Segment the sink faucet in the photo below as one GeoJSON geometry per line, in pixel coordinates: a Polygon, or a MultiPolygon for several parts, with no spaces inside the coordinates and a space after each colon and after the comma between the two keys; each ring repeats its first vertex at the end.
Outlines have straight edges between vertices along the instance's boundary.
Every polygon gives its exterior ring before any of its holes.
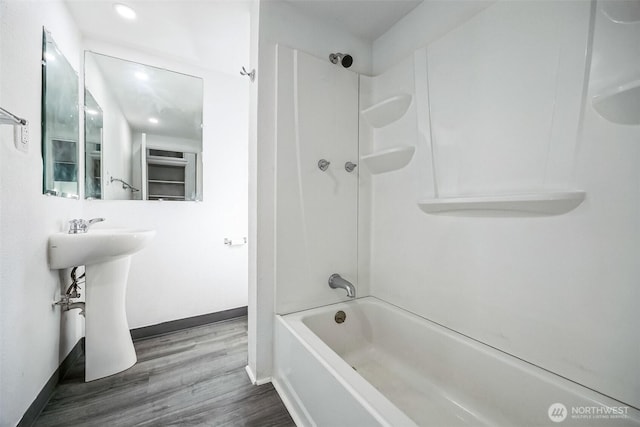
{"type": "Polygon", "coordinates": [[[79,219],[74,219],[69,222],[69,234],[79,234],[86,233],[92,224],[99,222],[105,221],[105,218],[94,218],[89,220],[79,219]]]}
{"type": "Polygon", "coordinates": [[[328,282],[329,286],[333,289],[345,289],[347,293],[347,296],[351,298],[355,298],[356,294],[355,286],[351,283],[340,276],[340,275],[336,273],[329,276],[328,282]]]}

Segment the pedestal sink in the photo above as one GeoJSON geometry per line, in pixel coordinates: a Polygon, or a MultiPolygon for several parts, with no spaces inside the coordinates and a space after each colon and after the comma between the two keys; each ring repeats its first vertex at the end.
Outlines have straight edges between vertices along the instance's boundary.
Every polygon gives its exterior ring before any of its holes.
{"type": "Polygon", "coordinates": [[[118,373],[134,365],[137,359],[130,333],[125,311],[125,299],[128,274],[132,255],[145,247],[155,234],[154,230],[112,229],[100,229],[78,234],[60,233],[49,236],[49,263],[51,269],[62,269],[85,265],[85,334],[86,338],[85,353],[86,358],[85,381],[90,381],[118,373]]]}

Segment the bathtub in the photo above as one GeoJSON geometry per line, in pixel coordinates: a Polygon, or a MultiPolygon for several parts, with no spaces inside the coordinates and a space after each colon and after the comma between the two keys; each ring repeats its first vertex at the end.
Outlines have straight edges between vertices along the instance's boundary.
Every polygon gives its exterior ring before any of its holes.
{"type": "Polygon", "coordinates": [[[640,426],[640,411],[514,357],[372,297],[367,297],[347,302],[276,317],[274,345],[274,368],[273,383],[298,426],[340,427],[379,426],[450,426],[483,425],[510,426],[568,425],[581,426],[640,426]],[[334,318],[339,310],[346,314],[345,322],[338,324],[334,318]]]}

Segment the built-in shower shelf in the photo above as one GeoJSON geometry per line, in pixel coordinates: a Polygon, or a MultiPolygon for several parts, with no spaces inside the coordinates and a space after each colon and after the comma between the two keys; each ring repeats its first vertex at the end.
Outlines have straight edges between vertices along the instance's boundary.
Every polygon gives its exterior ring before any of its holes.
{"type": "Polygon", "coordinates": [[[399,146],[372,153],[367,155],[361,156],[361,160],[372,174],[378,174],[392,171],[400,169],[406,166],[411,160],[415,151],[415,147],[411,146],[399,146]]]}
{"type": "Polygon", "coordinates": [[[430,214],[439,214],[456,212],[460,214],[483,214],[500,213],[504,215],[511,213],[546,215],[556,215],[566,213],[574,209],[585,200],[585,191],[564,191],[562,192],[547,192],[523,194],[459,197],[426,199],[418,202],[419,209],[430,214]]]}
{"type": "Polygon", "coordinates": [[[366,109],[361,111],[362,114],[370,125],[375,128],[380,128],[388,125],[398,120],[407,112],[412,100],[412,96],[408,94],[402,94],[400,95],[394,96],[377,103],[366,109]]]}
{"type": "Polygon", "coordinates": [[[631,125],[640,125],[640,79],[632,82],[612,88],[600,94],[593,97],[592,102],[594,108],[600,115],[608,120],[618,124],[631,125]]]}

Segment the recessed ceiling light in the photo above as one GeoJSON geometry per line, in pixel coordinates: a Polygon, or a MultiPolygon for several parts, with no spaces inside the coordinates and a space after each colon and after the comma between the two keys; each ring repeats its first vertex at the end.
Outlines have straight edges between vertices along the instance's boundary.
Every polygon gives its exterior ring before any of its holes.
{"type": "Polygon", "coordinates": [[[113,6],[116,11],[119,15],[125,19],[130,20],[135,20],[137,16],[136,12],[130,7],[123,4],[116,3],[113,6]]]}
{"type": "Polygon", "coordinates": [[[138,71],[134,73],[135,77],[139,79],[140,80],[144,81],[148,80],[149,76],[145,73],[141,71],[138,71]]]}
{"type": "Polygon", "coordinates": [[[160,121],[156,118],[152,117],[153,118],[149,118],[148,121],[153,124],[158,124],[159,122],[160,121]]]}
{"type": "Polygon", "coordinates": [[[90,115],[98,115],[98,111],[94,109],[86,109],[86,113],[90,115]]]}

